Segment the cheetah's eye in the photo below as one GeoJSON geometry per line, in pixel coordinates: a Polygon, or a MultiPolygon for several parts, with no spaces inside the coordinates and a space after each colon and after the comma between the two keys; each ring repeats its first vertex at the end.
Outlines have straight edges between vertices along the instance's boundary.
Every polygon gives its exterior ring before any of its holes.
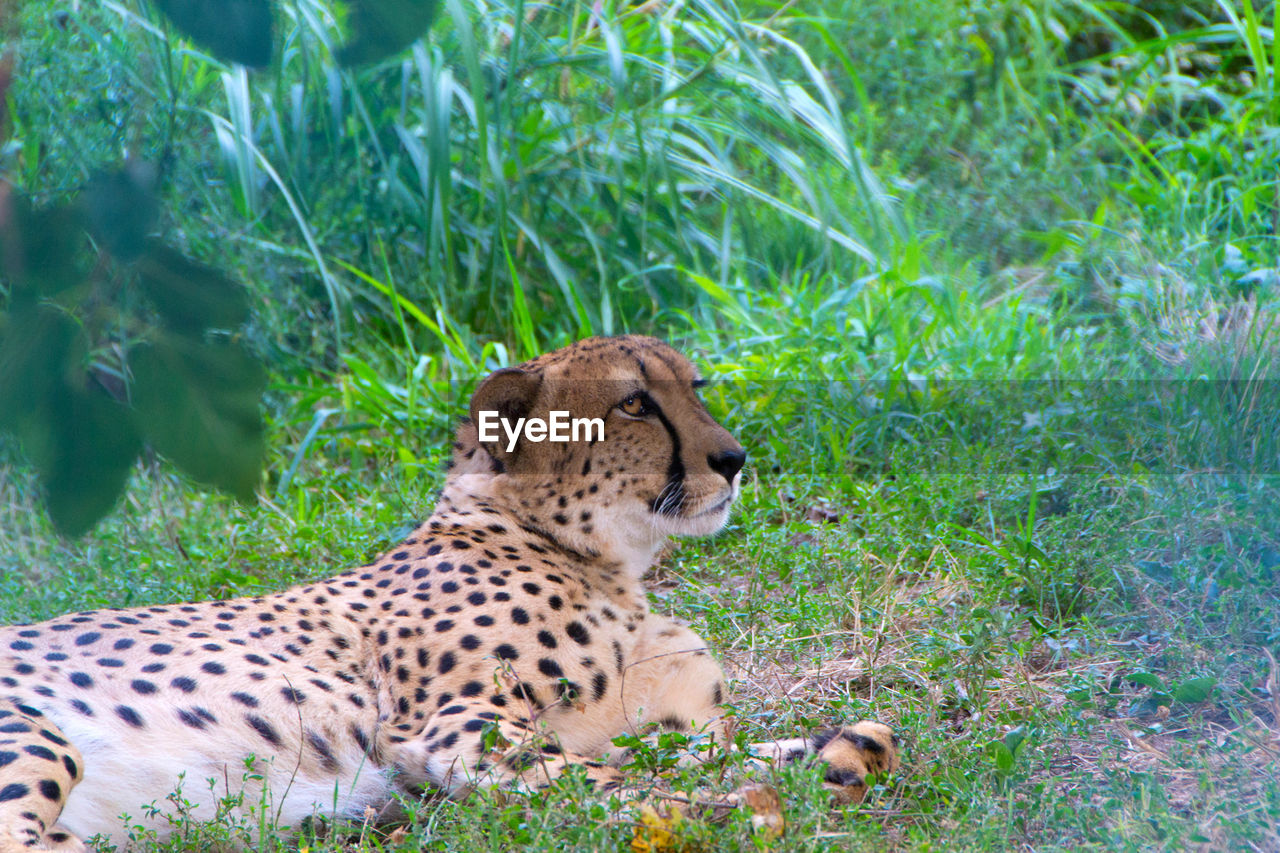
{"type": "Polygon", "coordinates": [[[633,417],[642,417],[651,413],[651,410],[647,403],[645,396],[638,392],[632,394],[625,399],[618,407],[623,413],[633,417]]]}

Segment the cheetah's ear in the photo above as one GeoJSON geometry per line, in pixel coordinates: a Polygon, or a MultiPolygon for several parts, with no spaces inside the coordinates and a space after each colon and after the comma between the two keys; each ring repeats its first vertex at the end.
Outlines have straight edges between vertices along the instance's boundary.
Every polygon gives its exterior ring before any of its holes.
{"type": "MultiPolygon", "coordinates": [[[[492,374],[483,381],[473,394],[470,407],[470,419],[480,429],[480,412],[497,412],[499,418],[504,419],[514,427],[516,421],[527,416],[532,410],[542,382],[542,375],[517,368],[505,368],[492,374]]],[[[509,454],[506,449],[509,440],[500,425],[496,431],[499,437],[497,441],[479,441],[481,447],[499,462],[505,462],[519,452],[519,447],[509,454]]]]}

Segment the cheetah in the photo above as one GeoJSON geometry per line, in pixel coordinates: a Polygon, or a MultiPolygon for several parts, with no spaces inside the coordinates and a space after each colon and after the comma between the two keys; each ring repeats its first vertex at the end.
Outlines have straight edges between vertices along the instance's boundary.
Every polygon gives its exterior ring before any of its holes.
{"type": "MultiPolygon", "coordinates": [[[[489,376],[477,387],[455,440],[449,473],[433,514],[398,545],[365,566],[272,595],[161,606],[79,612],[37,624],[0,627],[0,850],[85,850],[81,839],[99,835],[122,847],[128,839],[122,817],[166,836],[165,798],[178,787],[196,819],[212,817],[217,799],[240,792],[248,803],[266,802],[281,826],[296,826],[310,817],[354,818],[430,788],[460,795],[480,784],[537,789],[576,765],[599,791],[617,791],[623,785],[615,736],[661,728],[724,734],[725,677],[704,643],[689,627],[651,612],[641,580],[670,536],[709,535],[724,527],[738,493],[746,452],[698,400],[699,378],[690,361],[656,338],[627,336],[588,339],[489,376]],[[604,435],[577,442],[540,441],[529,429],[516,441],[481,433],[475,426],[484,415],[547,420],[555,411],[603,420],[604,435]]],[[[855,791],[869,772],[892,772],[899,764],[895,736],[882,724],[865,721],[752,748],[760,762],[811,756],[825,763],[830,786],[855,791]]]]}

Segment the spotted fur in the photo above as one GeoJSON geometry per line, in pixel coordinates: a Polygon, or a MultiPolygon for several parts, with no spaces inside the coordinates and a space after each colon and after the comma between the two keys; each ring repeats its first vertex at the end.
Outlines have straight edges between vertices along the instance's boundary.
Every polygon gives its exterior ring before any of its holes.
{"type": "MultiPolygon", "coordinates": [[[[0,851],[82,848],[77,838],[100,833],[124,845],[123,815],[164,835],[166,797],[178,787],[198,818],[213,816],[216,800],[242,792],[247,804],[265,804],[283,825],[295,825],[309,816],[352,817],[429,786],[461,794],[475,785],[541,786],[575,764],[602,790],[620,785],[610,739],[653,722],[672,728],[720,726],[723,673],[700,638],[686,627],[651,613],[640,580],[669,536],[713,534],[727,520],[746,456],[738,442],[709,415],[694,392],[698,379],[689,361],[651,337],[589,339],[491,376],[477,389],[455,445],[453,468],[432,516],[395,547],[363,567],[272,595],[219,601],[73,613],[38,624],[0,628],[0,851]],[[605,440],[573,444],[481,442],[472,421],[480,410],[546,418],[552,409],[605,420],[605,440]]],[[[828,759],[839,785],[859,784],[868,769],[897,766],[888,730],[803,741],[796,749],[828,759]]]]}

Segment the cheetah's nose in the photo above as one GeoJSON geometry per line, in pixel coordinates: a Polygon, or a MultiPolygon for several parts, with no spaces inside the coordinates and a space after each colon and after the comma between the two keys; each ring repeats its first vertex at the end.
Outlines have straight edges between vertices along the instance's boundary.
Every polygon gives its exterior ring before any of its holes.
{"type": "Polygon", "coordinates": [[[728,450],[708,455],[707,460],[710,467],[731,483],[736,475],[744,465],[747,455],[742,449],[728,450]]]}

